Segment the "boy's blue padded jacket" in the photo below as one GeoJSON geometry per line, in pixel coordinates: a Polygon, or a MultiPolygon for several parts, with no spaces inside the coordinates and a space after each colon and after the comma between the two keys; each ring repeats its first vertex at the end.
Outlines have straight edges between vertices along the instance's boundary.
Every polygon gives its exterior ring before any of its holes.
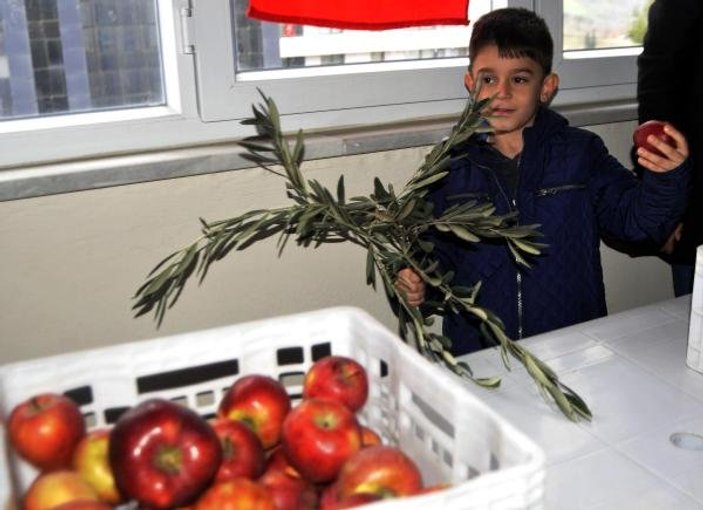
{"type": "MultiPolygon", "coordinates": [[[[668,173],[645,172],[641,180],[609,154],[602,140],[591,132],[569,126],[565,118],[550,109],[540,108],[533,126],[524,130],[524,146],[519,162],[519,178],[516,196],[511,198],[491,168],[491,162],[495,160],[495,150],[473,137],[455,155],[449,174],[432,189],[428,197],[434,204],[435,217],[455,203],[470,200],[491,201],[499,215],[518,209],[520,225],[537,224],[543,236],[535,240],[548,245],[539,256],[526,255],[530,268],[519,267],[503,238],[472,244],[444,234],[432,234],[443,271],[455,270],[453,284],[469,286],[482,281],[476,303],[495,312],[504,323],[508,337],[518,339],[603,316],[607,314],[599,245],[602,234],[628,241],[653,241],[661,245],[684,211],[690,178],[688,161],[668,173]]],[[[493,344],[483,338],[477,328],[479,322],[471,316],[453,314],[444,318],[444,334],[452,339],[454,354],[471,352],[493,344]]]]}

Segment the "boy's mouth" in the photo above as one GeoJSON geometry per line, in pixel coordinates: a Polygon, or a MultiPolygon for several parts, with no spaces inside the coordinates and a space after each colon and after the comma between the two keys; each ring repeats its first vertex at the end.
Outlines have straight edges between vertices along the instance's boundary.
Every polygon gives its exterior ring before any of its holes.
{"type": "Polygon", "coordinates": [[[492,108],[491,112],[491,116],[494,117],[500,117],[507,116],[513,113],[514,110],[506,108],[492,108]]]}

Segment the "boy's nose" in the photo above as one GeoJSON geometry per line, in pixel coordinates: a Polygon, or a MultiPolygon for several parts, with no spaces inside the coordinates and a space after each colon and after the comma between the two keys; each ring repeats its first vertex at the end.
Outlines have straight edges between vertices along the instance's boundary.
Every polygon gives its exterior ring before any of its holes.
{"type": "Polygon", "coordinates": [[[511,85],[509,81],[504,81],[499,83],[498,90],[498,97],[509,97],[511,94],[511,85]]]}

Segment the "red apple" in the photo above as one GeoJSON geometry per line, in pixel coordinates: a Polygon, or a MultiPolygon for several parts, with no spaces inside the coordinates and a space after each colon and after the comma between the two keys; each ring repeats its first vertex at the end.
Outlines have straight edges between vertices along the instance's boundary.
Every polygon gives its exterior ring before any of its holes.
{"type": "Polygon", "coordinates": [[[318,497],[315,487],[312,483],[302,478],[300,474],[289,464],[281,448],[276,448],[270,458],[266,470],[257,481],[264,486],[273,498],[277,510],[313,510],[317,508],[318,497]]]}
{"type": "Polygon", "coordinates": [[[643,123],[636,128],[633,134],[633,138],[634,144],[638,147],[642,147],[660,156],[664,155],[656,148],[648,142],[648,137],[652,135],[660,139],[670,145],[676,146],[674,139],[664,132],[665,122],[655,120],[651,120],[643,123]]]}
{"type": "Polygon", "coordinates": [[[71,467],[73,450],[85,433],[85,424],[78,405],[71,399],[63,395],[52,393],[43,393],[24,401],[13,408],[8,420],[9,441],[18,454],[38,469],[45,471],[71,467]]]}
{"type": "Polygon", "coordinates": [[[73,461],[73,467],[89,484],[96,492],[100,500],[111,505],[115,505],[125,500],[117,489],[112,469],[109,462],[108,454],[110,435],[110,430],[106,428],[101,428],[89,432],[83,437],[74,450],[73,461]]]}
{"type": "Polygon", "coordinates": [[[421,474],[415,462],[398,448],[391,446],[380,445],[364,448],[349,459],[342,468],[336,481],[339,499],[347,498],[356,493],[370,493],[377,494],[383,497],[399,497],[415,494],[423,486],[421,474]]]}
{"type": "Polygon", "coordinates": [[[58,506],[52,508],[52,510],[112,510],[115,508],[108,503],[101,501],[79,500],[75,500],[64,503],[58,506]]]}
{"type": "Polygon", "coordinates": [[[217,481],[223,481],[241,476],[254,479],[260,476],[264,471],[266,460],[263,446],[257,435],[244,423],[224,418],[216,418],[210,423],[220,441],[222,449],[222,460],[215,479],[217,481]]]}
{"type": "Polygon", "coordinates": [[[334,482],[321,487],[320,491],[319,504],[319,510],[331,510],[337,502],[337,488],[334,482]]]}
{"type": "Polygon", "coordinates": [[[384,499],[381,495],[369,493],[356,493],[352,495],[338,500],[332,510],[342,510],[357,507],[379,501],[384,499]]]}
{"type": "Polygon", "coordinates": [[[364,447],[378,445],[382,444],[382,439],[380,435],[375,431],[369,427],[362,425],[361,429],[362,431],[362,446],[364,447]]]}
{"type": "Polygon", "coordinates": [[[340,510],[352,508],[379,501],[383,499],[382,495],[371,493],[356,493],[344,498],[339,499],[336,483],[326,487],[323,491],[320,503],[319,510],[340,510]]]}
{"type": "Polygon", "coordinates": [[[419,489],[414,495],[419,495],[424,494],[431,493],[447,489],[451,487],[451,484],[447,483],[437,483],[435,484],[426,486],[419,489]]]}
{"type": "Polygon", "coordinates": [[[217,482],[207,489],[196,502],[194,506],[194,510],[277,510],[272,497],[263,486],[256,482],[246,478],[241,477],[222,482],[217,482]]]}
{"type": "Polygon", "coordinates": [[[289,397],[281,383],[270,377],[257,374],[251,374],[240,378],[228,389],[220,403],[217,416],[244,422],[257,434],[265,449],[269,449],[279,442],[283,420],[290,410],[291,406],[289,397]]]}
{"type": "Polygon", "coordinates": [[[282,445],[278,445],[270,450],[266,462],[265,471],[277,470],[282,471],[292,471],[299,476],[299,473],[291,465],[285,455],[282,445]]]}
{"type": "Polygon", "coordinates": [[[60,505],[75,501],[89,501],[98,502],[98,496],[88,483],[76,472],[68,470],[59,470],[40,474],[30,486],[24,496],[23,505],[23,510],[51,510],[60,505]]]}
{"type": "Polygon", "coordinates": [[[303,477],[315,483],[324,483],[335,479],[344,462],[361,448],[361,428],[354,413],[338,401],[321,399],[309,399],[303,401],[289,413],[283,424],[282,445],[286,456],[292,466],[300,472],[303,477]]]}
{"type": "Polygon", "coordinates": [[[109,459],[117,485],[121,493],[154,510],[158,510],[188,505],[211,483],[221,462],[221,448],[219,439],[209,423],[193,411],[183,406],[167,400],[155,398],[143,402],[124,413],[115,424],[111,433],[109,448],[109,459]]]}
{"type": "Polygon", "coordinates": [[[368,378],[365,368],[358,362],[348,357],[331,355],[316,361],[308,370],[305,375],[303,385],[303,399],[322,398],[340,401],[354,412],[358,411],[366,402],[368,395],[368,378]]]}

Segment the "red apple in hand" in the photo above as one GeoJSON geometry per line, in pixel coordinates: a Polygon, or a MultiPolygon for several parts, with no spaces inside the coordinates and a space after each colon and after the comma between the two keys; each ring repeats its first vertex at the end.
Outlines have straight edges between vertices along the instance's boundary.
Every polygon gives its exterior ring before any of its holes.
{"type": "Polygon", "coordinates": [[[664,154],[647,141],[649,136],[652,135],[660,139],[670,145],[676,146],[674,139],[664,132],[665,122],[654,120],[650,120],[639,125],[635,130],[633,134],[633,138],[634,144],[638,147],[642,147],[660,156],[664,156],[664,154]]]}
{"type": "Polygon", "coordinates": [[[264,471],[266,459],[263,447],[257,435],[244,423],[226,418],[215,418],[210,424],[220,440],[222,450],[222,460],[215,479],[217,481],[223,481],[239,477],[254,479],[260,476],[264,471]]]}
{"type": "Polygon", "coordinates": [[[44,393],[33,397],[15,406],[8,419],[9,441],[20,456],[42,471],[46,471],[70,467],[74,449],[85,433],[85,424],[78,405],[71,399],[63,395],[51,393],[44,393]]]}
{"type": "Polygon", "coordinates": [[[110,435],[110,430],[106,428],[89,431],[81,440],[74,450],[73,463],[73,469],[82,476],[96,492],[101,501],[114,505],[118,504],[124,500],[117,488],[108,456],[110,435]]]}
{"type": "Polygon", "coordinates": [[[241,477],[222,482],[217,482],[207,489],[196,502],[194,506],[194,510],[277,510],[272,497],[262,485],[256,482],[246,478],[241,477]]]}
{"type": "Polygon", "coordinates": [[[349,459],[342,468],[336,482],[338,494],[338,499],[345,499],[357,493],[371,493],[380,495],[384,497],[398,497],[416,494],[421,488],[423,484],[421,474],[416,464],[404,453],[397,447],[381,445],[364,448],[349,459]]]}
{"type": "Polygon", "coordinates": [[[129,410],[120,417],[112,429],[109,448],[109,459],[120,493],[138,501],[141,505],[158,510],[188,505],[210,484],[221,462],[221,448],[219,439],[207,421],[188,408],[164,399],[152,399],[143,402],[129,410]]]}
{"type": "Polygon", "coordinates": [[[340,401],[356,413],[365,403],[368,396],[368,378],[365,368],[358,362],[348,357],[331,355],[316,361],[308,370],[305,375],[303,385],[303,398],[325,398],[340,401]]]}
{"type": "Polygon", "coordinates": [[[269,449],[279,442],[283,420],[291,408],[290,399],[283,385],[275,379],[264,375],[252,374],[237,379],[224,396],[218,409],[218,416],[244,422],[256,433],[265,449],[269,449]]]}
{"type": "Polygon", "coordinates": [[[334,400],[316,399],[304,400],[289,413],[283,424],[282,445],[286,456],[293,467],[305,478],[315,483],[329,482],[336,477],[342,465],[348,458],[361,449],[361,428],[354,413],[344,405],[334,400]]]}
{"type": "Polygon", "coordinates": [[[51,510],[60,505],[77,501],[89,501],[98,502],[98,496],[88,483],[76,472],[68,470],[61,470],[40,474],[32,483],[24,496],[23,503],[23,510],[51,510]]]}

